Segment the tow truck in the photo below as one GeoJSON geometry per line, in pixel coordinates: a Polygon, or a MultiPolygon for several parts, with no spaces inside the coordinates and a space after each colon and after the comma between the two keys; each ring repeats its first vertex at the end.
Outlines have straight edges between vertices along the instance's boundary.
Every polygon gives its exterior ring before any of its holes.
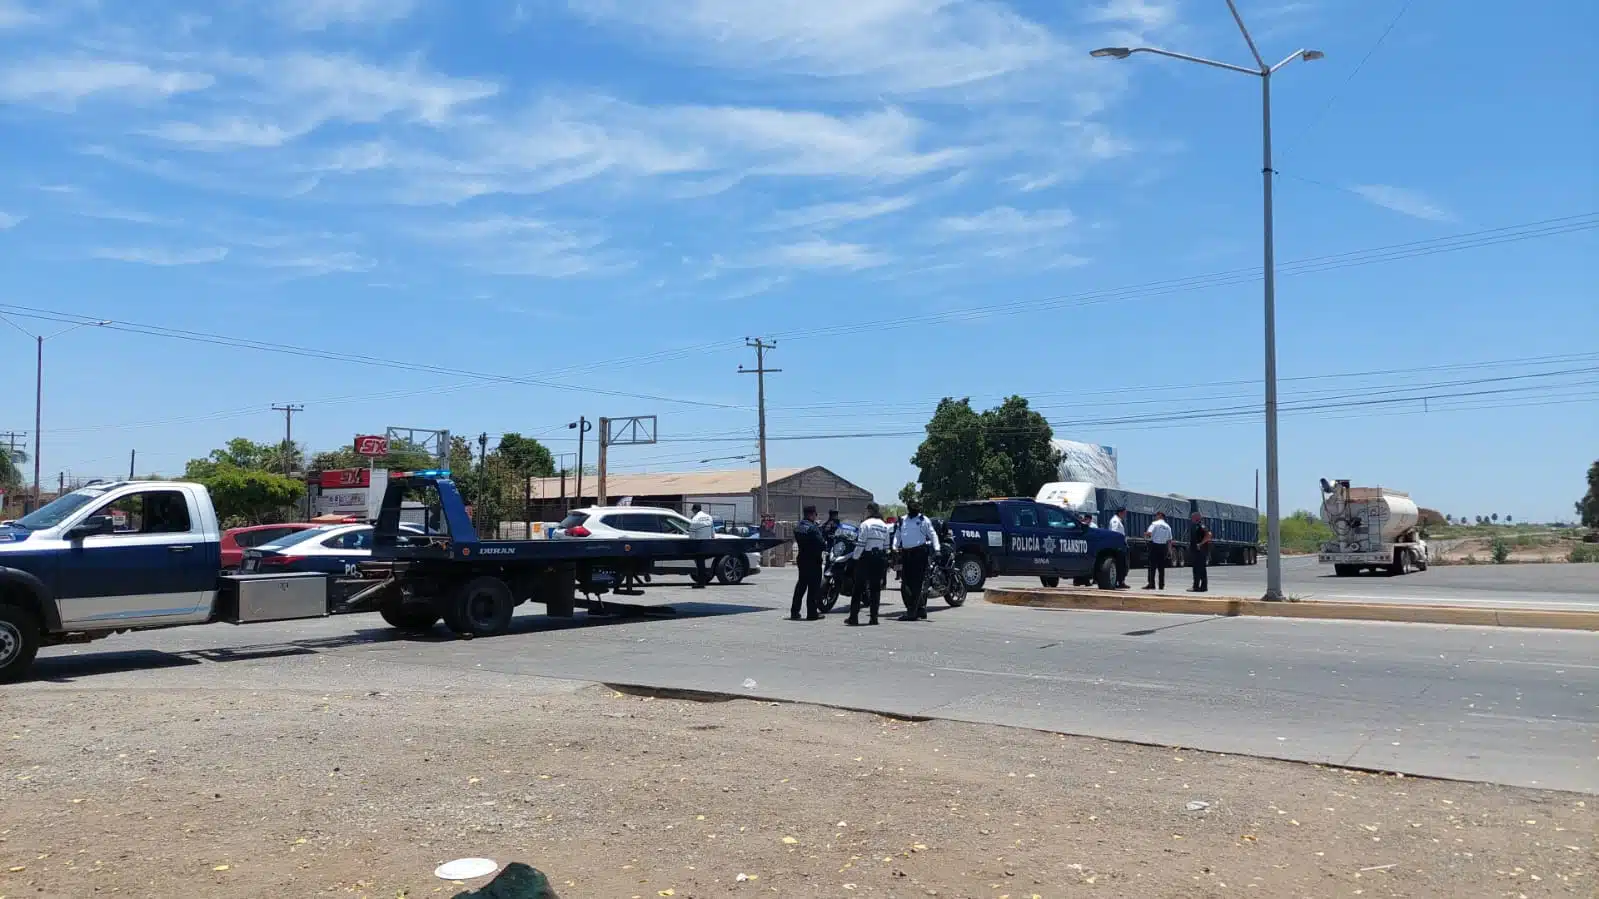
{"type": "MultiPolygon", "coordinates": [[[[372,557],[352,579],[315,574],[219,574],[221,529],[206,488],[195,483],[134,481],[99,484],[74,491],[0,529],[0,683],[24,678],[41,646],[92,641],[123,632],[221,622],[239,625],[371,612],[402,631],[429,631],[440,621],[462,638],[498,636],[507,632],[515,607],[526,602],[542,602],[551,616],[570,617],[581,607],[594,614],[630,610],[604,600],[604,595],[638,595],[638,585],[656,561],[715,557],[733,551],[761,551],[783,543],[780,538],[696,539],[551,540],[481,540],[449,471],[435,469],[391,473],[375,527],[372,557]],[[422,496],[439,525],[422,534],[399,527],[402,503],[422,496]]],[[[651,610],[670,615],[670,607],[651,610]]]]}

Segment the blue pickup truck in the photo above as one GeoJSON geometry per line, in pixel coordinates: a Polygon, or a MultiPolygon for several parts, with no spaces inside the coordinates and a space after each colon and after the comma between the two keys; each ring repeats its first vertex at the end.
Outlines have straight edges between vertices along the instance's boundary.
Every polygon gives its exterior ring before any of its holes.
{"type": "Polygon", "coordinates": [[[1045,586],[1057,586],[1063,578],[1081,586],[1092,583],[1103,589],[1113,589],[1127,563],[1127,542],[1124,536],[1113,531],[1081,524],[1075,516],[1058,506],[1025,498],[964,502],[955,506],[947,522],[957,551],[957,566],[969,590],[981,589],[989,577],[1007,575],[1038,577],[1045,586]]]}

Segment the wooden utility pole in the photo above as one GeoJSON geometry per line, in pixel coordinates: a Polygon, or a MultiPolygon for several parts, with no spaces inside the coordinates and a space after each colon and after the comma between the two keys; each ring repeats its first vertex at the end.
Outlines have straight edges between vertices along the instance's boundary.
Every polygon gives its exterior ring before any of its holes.
{"type": "Polygon", "coordinates": [[[764,352],[776,346],[775,340],[769,343],[757,338],[746,338],[746,346],[755,349],[757,354],[757,365],[753,370],[740,366],[739,373],[752,373],[757,375],[758,391],[758,448],[760,471],[760,515],[763,521],[770,516],[771,511],[769,502],[764,383],[764,374],[781,372],[781,369],[767,369],[764,364],[764,352]]]}
{"type": "Polygon", "coordinates": [[[130,461],[128,477],[129,481],[135,479],[136,455],[136,449],[130,450],[130,461]]]}
{"type": "Polygon", "coordinates": [[[275,411],[281,411],[285,413],[285,438],[283,450],[283,460],[284,476],[292,476],[292,456],[293,452],[292,431],[292,417],[296,412],[303,411],[304,407],[302,404],[283,404],[270,407],[275,411]]]}

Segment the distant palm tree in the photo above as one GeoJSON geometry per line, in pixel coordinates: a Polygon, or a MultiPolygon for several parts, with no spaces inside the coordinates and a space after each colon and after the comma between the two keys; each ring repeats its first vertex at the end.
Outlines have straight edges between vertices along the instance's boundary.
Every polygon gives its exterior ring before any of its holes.
{"type": "Polygon", "coordinates": [[[1495,523],[1497,523],[1500,517],[1498,513],[1493,513],[1491,516],[1491,520],[1495,523]]]}
{"type": "Polygon", "coordinates": [[[25,450],[19,449],[13,451],[0,447],[0,489],[11,492],[20,487],[25,483],[23,475],[18,466],[25,464],[28,460],[28,455],[25,450]]]}

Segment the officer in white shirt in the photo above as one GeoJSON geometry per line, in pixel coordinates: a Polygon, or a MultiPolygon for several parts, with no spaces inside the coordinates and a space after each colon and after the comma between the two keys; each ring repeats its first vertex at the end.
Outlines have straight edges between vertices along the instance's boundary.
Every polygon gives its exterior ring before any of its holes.
{"type": "Polygon", "coordinates": [[[907,502],[907,514],[894,532],[893,545],[899,551],[902,568],[903,591],[907,611],[898,620],[909,621],[926,620],[925,578],[931,554],[939,551],[939,539],[932,523],[922,512],[918,501],[907,502]]]}
{"type": "MultiPolygon", "coordinates": [[[[713,517],[698,504],[694,504],[691,509],[691,513],[689,535],[691,539],[702,540],[715,539],[715,527],[713,517]]],[[[696,572],[693,585],[693,589],[703,589],[710,579],[710,574],[706,568],[706,560],[702,558],[695,558],[696,572]]]]}
{"type": "Polygon", "coordinates": [[[869,607],[869,625],[877,625],[882,585],[886,575],[887,557],[891,536],[889,527],[880,516],[880,508],[874,502],[866,505],[866,519],[858,526],[857,541],[852,557],[855,561],[855,575],[849,616],[845,624],[859,627],[859,610],[864,601],[869,607]]]}
{"type": "Polygon", "coordinates": [[[1170,546],[1173,534],[1170,524],[1165,521],[1164,513],[1156,511],[1152,525],[1145,531],[1145,537],[1151,541],[1149,548],[1148,581],[1144,589],[1149,590],[1157,589],[1157,574],[1158,576],[1158,589],[1165,590],[1165,573],[1169,562],[1170,546]]]}
{"type": "MultiPolygon", "coordinates": [[[[1114,511],[1109,521],[1108,529],[1125,537],[1126,531],[1125,519],[1127,514],[1126,508],[1119,508],[1114,511]]],[[[1129,589],[1126,581],[1129,567],[1126,555],[1122,553],[1117,560],[1117,589],[1129,589]]]]}

